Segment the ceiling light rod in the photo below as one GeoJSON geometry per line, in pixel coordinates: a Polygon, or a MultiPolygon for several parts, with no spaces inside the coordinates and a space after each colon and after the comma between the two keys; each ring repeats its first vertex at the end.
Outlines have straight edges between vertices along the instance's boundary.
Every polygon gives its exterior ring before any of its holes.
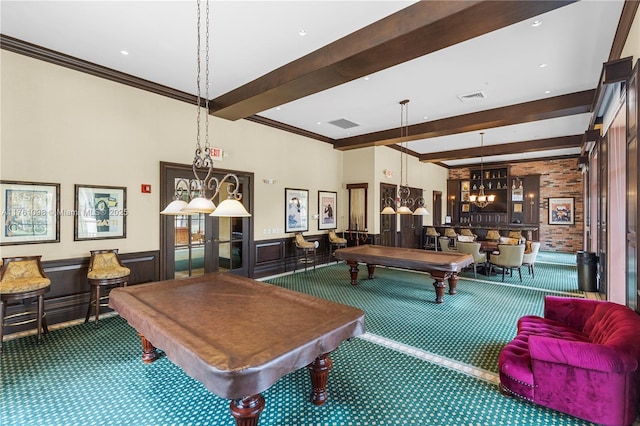
{"type": "Polygon", "coordinates": [[[195,177],[193,184],[186,183],[186,189],[180,186],[182,179],[177,182],[175,198],[160,214],[167,215],[179,215],[205,213],[215,217],[251,217],[240,201],[243,195],[238,192],[240,187],[239,178],[234,174],[228,173],[220,181],[214,176],[213,163],[209,141],[209,12],[209,1],[205,0],[205,92],[204,107],[206,111],[204,127],[204,150],[201,144],[201,87],[200,82],[201,78],[201,0],[197,0],[197,76],[196,80],[197,88],[197,119],[195,155],[192,164],[192,170],[195,177]],[[219,195],[223,183],[227,183],[228,198],[221,202],[217,208],[213,200],[219,195]],[[190,200],[188,204],[183,200],[183,193],[186,191],[190,200]],[[204,169],[206,173],[204,180],[200,178],[199,171],[204,169]],[[212,193],[211,197],[207,196],[208,191],[212,193]]]}
{"type": "Polygon", "coordinates": [[[480,170],[481,183],[479,187],[479,191],[477,195],[470,195],[469,201],[480,208],[484,208],[491,203],[495,201],[495,195],[485,195],[483,181],[483,174],[484,176],[483,167],[483,142],[484,132],[480,132],[481,138],[481,172],[480,170]]]}
{"type": "Polygon", "coordinates": [[[381,214],[387,215],[398,214],[429,215],[428,211],[425,207],[425,200],[421,197],[414,199],[410,197],[410,189],[408,183],[408,151],[406,145],[408,137],[408,103],[411,102],[407,99],[399,102],[400,106],[400,161],[401,165],[400,172],[400,185],[398,191],[396,200],[390,197],[385,200],[381,214]],[[410,210],[415,205],[416,207],[415,211],[410,210]],[[395,203],[396,209],[393,208],[395,203]]]}

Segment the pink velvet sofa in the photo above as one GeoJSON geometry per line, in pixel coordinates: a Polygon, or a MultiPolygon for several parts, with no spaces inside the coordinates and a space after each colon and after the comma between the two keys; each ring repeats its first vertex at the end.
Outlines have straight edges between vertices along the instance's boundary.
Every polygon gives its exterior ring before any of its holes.
{"type": "Polygon", "coordinates": [[[627,307],[610,302],[572,298],[545,296],[544,318],[536,316],[525,316],[519,319],[517,327],[517,336],[502,349],[499,358],[500,389],[505,394],[525,399],[534,403],[603,425],[631,425],[637,417],[640,391],[640,315],[627,307]]]}

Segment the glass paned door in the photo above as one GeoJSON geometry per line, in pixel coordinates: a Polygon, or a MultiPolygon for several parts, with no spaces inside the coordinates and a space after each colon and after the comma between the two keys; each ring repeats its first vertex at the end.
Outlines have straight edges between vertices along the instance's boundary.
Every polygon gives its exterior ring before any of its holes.
{"type": "Polygon", "coordinates": [[[205,271],[205,214],[175,216],[175,243],[174,268],[175,278],[179,278],[202,275],[205,271]]]}

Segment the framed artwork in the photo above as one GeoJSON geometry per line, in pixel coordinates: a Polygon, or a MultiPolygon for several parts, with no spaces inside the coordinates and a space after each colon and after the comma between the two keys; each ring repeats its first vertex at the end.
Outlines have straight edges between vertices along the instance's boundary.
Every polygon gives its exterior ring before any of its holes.
{"type": "Polygon", "coordinates": [[[461,184],[461,191],[470,191],[470,181],[462,181],[461,184]]]}
{"type": "Polygon", "coordinates": [[[515,213],[519,213],[523,211],[521,203],[514,203],[513,206],[513,212],[515,213]]]}
{"type": "Polygon", "coordinates": [[[59,205],[60,193],[60,184],[54,183],[43,183],[12,181],[1,180],[0,185],[1,196],[0,204],[3,220],[3,225],[0,237],[0,245],[10,245],[59,242],[59,217],[61,213],[59,205]]]}
{"type": "Polygon", "coordinates": [[[523,189],[521,188],[517,188],[519,189],[512,189],[512,201],[523,201],[523,189]]]}
{"type": "Polygon", "coordinates": [[[470,204],[464,204],[460,205],[462,206],[462,212],[469,212],[470,210],[470,204]]]}
{"type": "Polygon", "coordinates": [[[549,198],[549,225],[570,225],[574,224],[574,198],[549,198]]]}
{"type": "Polygon", "coordinates": [[[464,202],[469,202],[470,200],[470,192],[468,191],[463,191],[461,194],[461,201],[464,202]]]}
{"type": "Polygon", "coordinates": [[[337,192],[325,191],[318,191],[318,200],[319,218],[318,229],[337,229],[337,224],[336,216],[337,210],[337,192]]]}
{"type": "Polygon", "coordinates": [[[126,205],[126,188],[84,185],[75,185],[74,241],[120,238],[126,238],[126,219],[128,212],[126,205]]]}
{"type": "Polygon", "coordinates": [[[308,190],[285,188],[285,233],[296,232],[308,231],[308,190]]]}

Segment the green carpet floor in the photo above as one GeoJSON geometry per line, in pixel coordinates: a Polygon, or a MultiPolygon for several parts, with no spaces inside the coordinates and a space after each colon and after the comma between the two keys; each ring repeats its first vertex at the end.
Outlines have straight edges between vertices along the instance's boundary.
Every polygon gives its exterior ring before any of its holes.
{"type": "MultiPolygon", "coordinates": [[[[526,314],[542,314],[544,295],[551,294],[582,296],[576,289],[575,268],[570,261],[551,261],[537,264],[535,281],[524,274],[525,283],[520,284],[516,276],[503,283],[465,272],[459,282],[457,296],[446,295],[444,304],[436,304],[432,280],[428,275],[382,268],[377,268],[375,280],[366,280],[366,267],[362,268],[359,286],[350,286],[347,266],[342,263],[265,280],[277,285],[362,308],[366,313],[366,335],[343,343],[332,355],[334,365],[329,378],[330,399],[324,407],[316,407],[308,401],[311,386],[307,369],[301,369],[282,378],[265,393],[266,407],[260,418],[260,425],[297,426],[418,425],[588,425],[578,419],[501,395],[496,384],[497,357],[501,348],[515,335],[517,318],[526,314]],[[488,377],[467,372],[470,368],[486,372],[488,377]]],[[[149,365],[142,364],[140,341],[135,331],[119,316],[103,319],[99,328],[83,324],[52,330],[41,345],[35,345],[33,335],[6,340],[0,363],[0,425],[234,425],[227,401],[213,395],[165,357],[149,365]]]]}

